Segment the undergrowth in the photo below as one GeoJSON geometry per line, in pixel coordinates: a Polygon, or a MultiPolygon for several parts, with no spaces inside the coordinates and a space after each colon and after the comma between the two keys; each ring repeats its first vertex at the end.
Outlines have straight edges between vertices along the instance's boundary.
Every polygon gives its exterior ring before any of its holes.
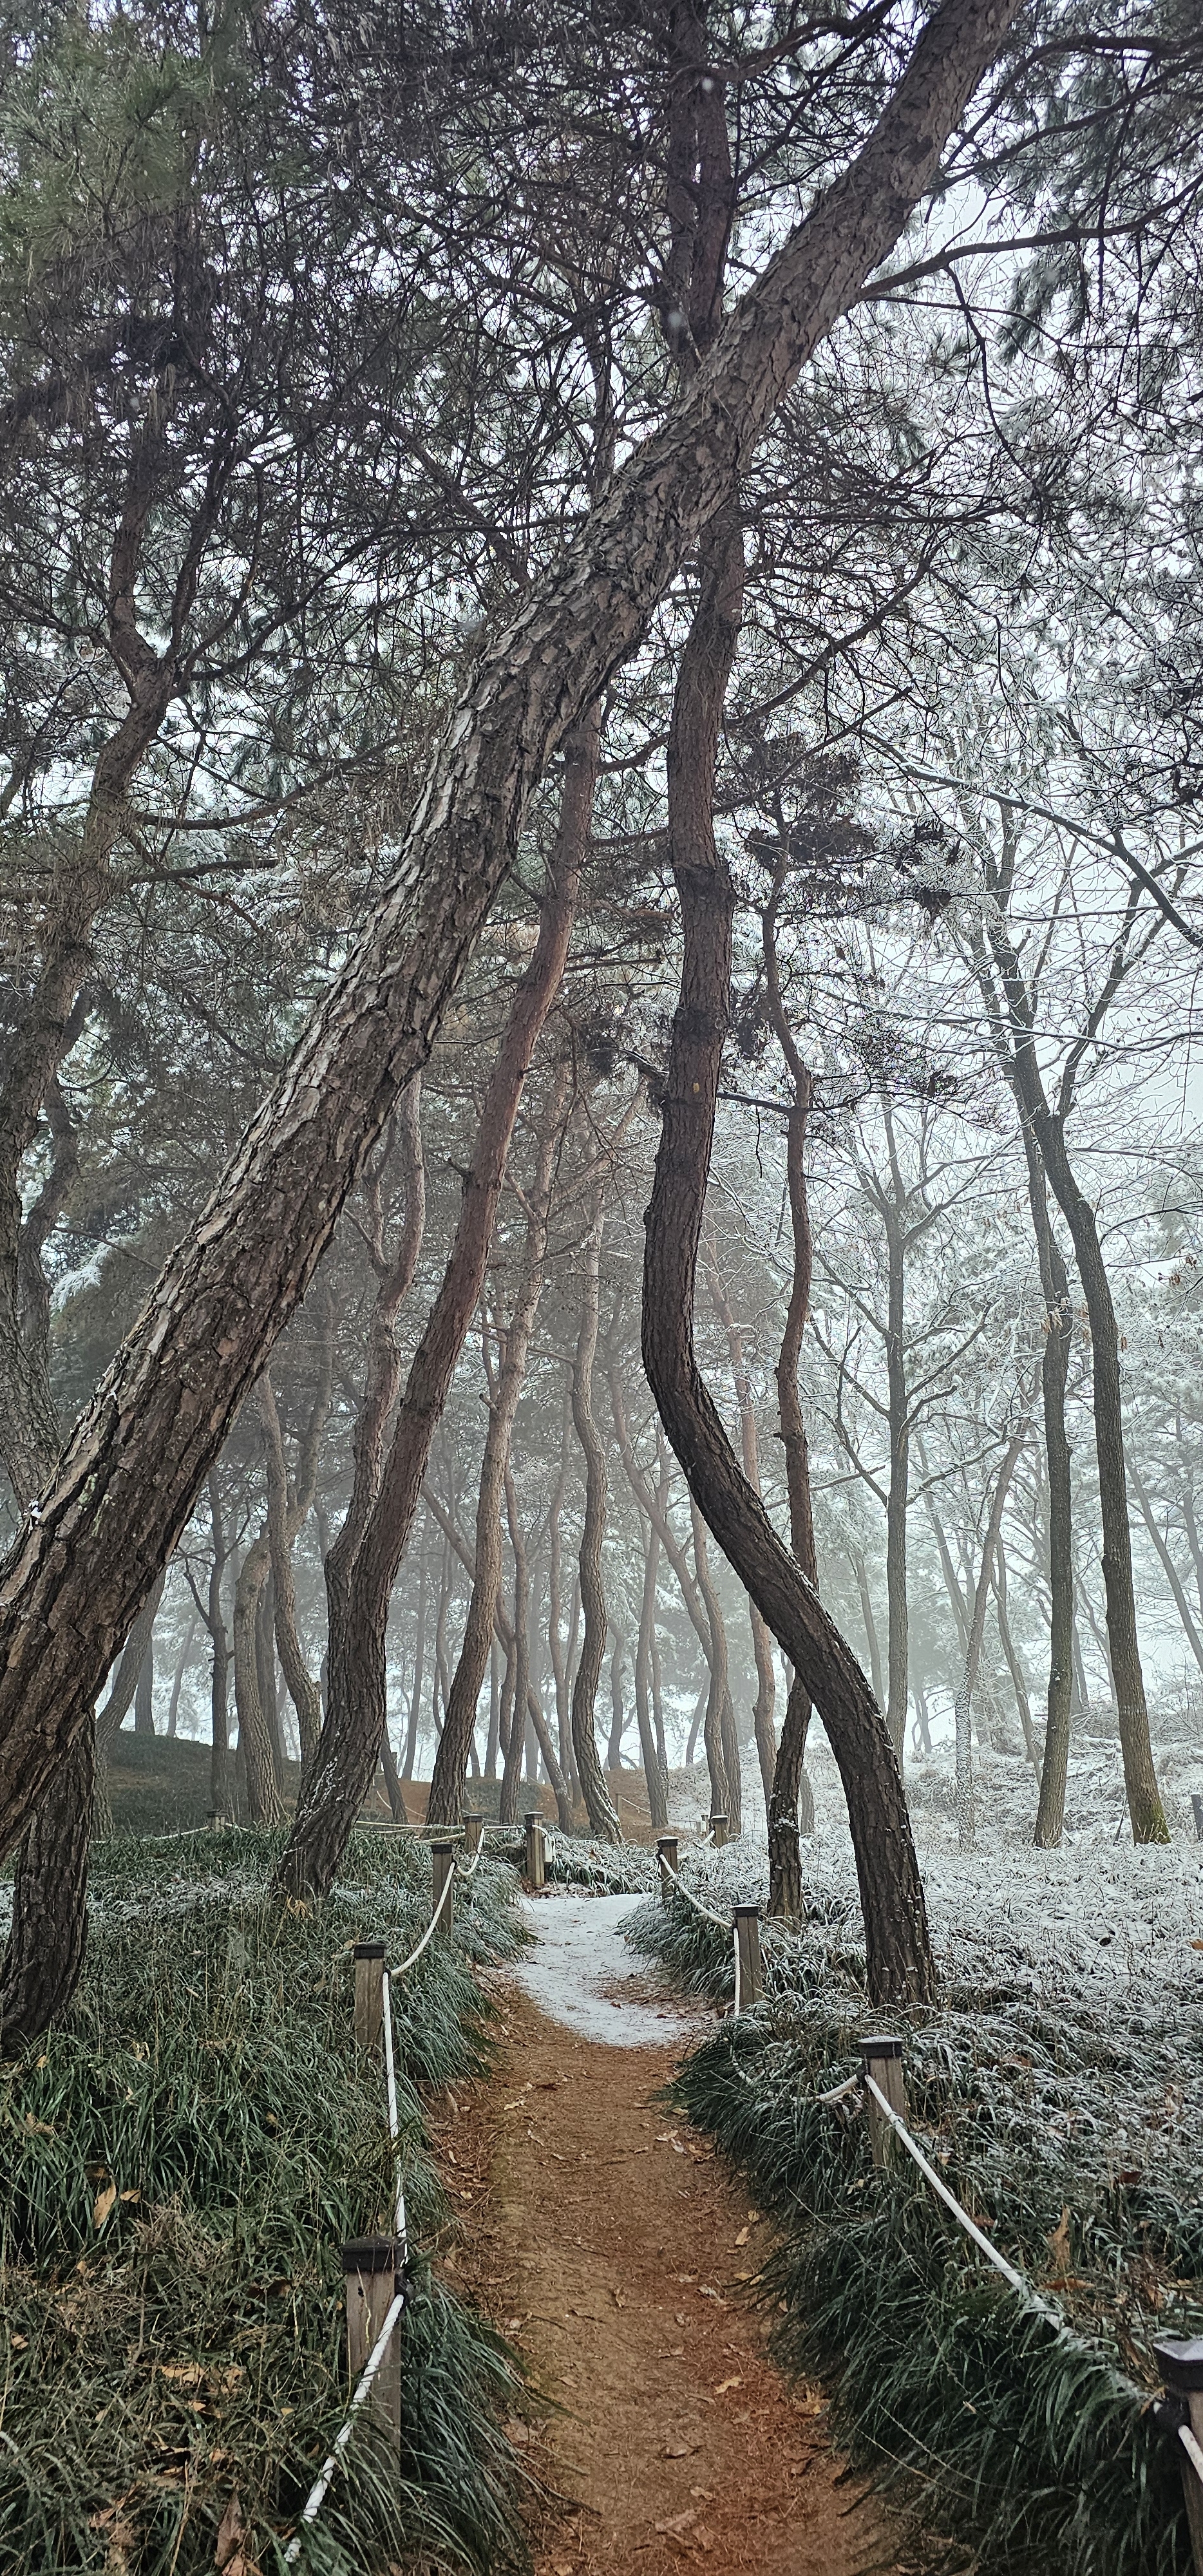
{"type": "MultiPolygon", "coordinates": [[[[1181,2038],[1141,2008],[1102,2027],[1085,2008],[1043,2009],[1027,1995],[955,1989],[938,2012],[908,2016],[906,2067],[910,2123],[962,2202],[1065,2321],[1060,2331],[1016,2298],[986,2265],[904,2156],[884,2176],[873,2169],[865,2123],[815,2099],[861,2069],[856,2040],[878,2026],[858,1982],[851,1936],[845,1975],[834,1975],[828,1909],[798,1936],[763,1926],[769,1999],[703,2044],[677,2077],[671,2098],[744,2172],[779,2238],[757,2288],[773,2314],[776,2355],[790,2372],[828,2375],[839,2436],[945,2540],[950,2564],[1015,2576],[1188,2576],[1192,2563],[1175,2445],[1155,2421],[1154,2333],[1198,2331],[1203,2300],[1203,2210],[1190,2127],[1174,2121],[1184,2082],[1181,2038]]],[[[693,1992],[731,1996],[731,1940],[677,1899],[642,1909],[627,1934],[693,1992]]]]}
{"type": "MultiPolygon", "coordinates": [[[[272,2572],[346,2407],[341,2244],[388,2221],[392,2189],[380,2064],[353,2044],[351,1944],[383,1936],[390,1959],[402,1959],[429,1915],[429,1855],[356,1838],[343,1884],[317,1914],[267,1905],[262,1893],[276,1838],[235,1831],[166,1843],[112,1842],[98,1853],[89,1962],[73,2011],[42,2045],[0,2071],[5,2381],[0,2437],[0,2570],[128,2576],[196,2576],[224,2562],[230,2576],[272,2572]]],[[[366,2420],[354,2434],[354,2475],[337,2479],[301,2560],[319,2576],[404,2568],[497,2570],[521,2561],[518,2460],[501,2427],[519,2392],[504,2345],[418,2261],[403,2331],[402,2478],[366,2420]]],[[[515,1946],[510,1875],[485,1863],[458,1899],[455,1956],[436,1942],[394,1993],[411,2240],[428,2248],[447,2219],[414,2088],[478,2072],[487,2057],[486,2009],[468,1962],[502,1957],[515,1946]]]]}

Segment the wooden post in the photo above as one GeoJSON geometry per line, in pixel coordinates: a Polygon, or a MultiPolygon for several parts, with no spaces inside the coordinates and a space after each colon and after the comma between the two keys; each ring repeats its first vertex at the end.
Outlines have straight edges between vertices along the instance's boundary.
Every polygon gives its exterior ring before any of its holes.
{"type": "MultiPolygon", "coordinates": [[[[437,1840],[432,1845],[432,1912],[438,1908],[447,1880],[453,1875],[455,1862],[455,1844],[449,1840],[437,1840]]],[[[455,1896],[453,1887],[443,1906],[434,1940],[448,1944],[452,1943],[455,1896]]]]}
{"type": "MultiPolygon", "coordinates": [[[[872,2077],[898,2116],[905,2121],[907,2107],[903,2067],[903,2041],[895,2037],[877,2035],[861,2039],[859,2044],[865,2075],[872,2077]]],[[[868,2095],[869,2126],[874,2165],[882,2168],[889,2163],[896,2142],[889,2124],[873,2096],[868,2095]]]]}
{"type": "Polygon", "coordinates": [[[546,1882],[546,1862],[544,1832],[541,1816],[538,1811],[528,1811],[525,1816],[525,1875],[532,1892],[542,1892],[546,1882]]]}
{"type": "Polygon", "coordinates": [[[760,1940],[760,1910],[757,1904],[744,1903],[735,1905],[735,1935],[739,1960],[741,2011],[760,2000],[764,1993],[760,1940]]]}
{"type": "Polygon", "coordinates": [[[708,1825],[715,1849],[724,1847],[727,1840],[727,1831],[728,1819],[726,1813],[720,1812],[712,1812],[708,1820],[708,1825]]]}
{"type": "Polygon", "coordinates": [[[657,1838],[656,1850],[660,1871],[662,1903],[666,1905],[671,1901],[672,1883],[667,1871],[679,1872],[678,1838],[674,1835],[664,1835],[657,1838]]]}
{"type": "Polygon", "coordinates": [[[464,1811],[462,1819],[464,1831],[464,1858],[470,1861],[482,1843],[484,1828],[484,1816],[480,1811],[464,1811]]]}
{"type": "MultiPolygon", "coordinates": [[[[348,2242],[343,2248],[346,2295],[347,2353],[350,2383],[353,2389],[375,2345],[399,2285],[399,2246],[396,2237],[370,2237],[348,2242]]],[[[399,2445],[401,2424],[401,2320],[397,2321],[386,2353],[373,2382],[367,2402],[399,2445]]]]}
{"type": "Polygon", "coordinates": [[[1192,1802],[1197,1840],[1203,1843],[1203,1796],[1199,1793],[1192,1793],[1192,1802]]]}
{"type": "Polygon", "coordinates": [[[382,2048],[383,2000],[383,1985],[385,1946],[382,1941],[365,1941],[354,1945],[355,1980],[354,2029],[356,2041],[367,2047],[378,2049],[382,2048]]]}
{"type": "Polygon", "coordinates": [[[1167,2393],[1165,2409],[1173,2427],[1174,2446],[1179,2456],[1196,2576],[1203,2576],[1203,2480],[1180,2440],[1177,2426],[1187,2423],[1197,2443],[1203,2448],[1203,2338],[1172,2337],[1154,2340],[1152,2348],[1161,2368],[1167,2393]]]}

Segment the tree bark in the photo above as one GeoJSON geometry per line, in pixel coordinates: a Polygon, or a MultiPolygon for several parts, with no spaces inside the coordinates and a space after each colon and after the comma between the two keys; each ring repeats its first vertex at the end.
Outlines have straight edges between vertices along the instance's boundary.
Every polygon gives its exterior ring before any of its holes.
{"type": "Polygon", "coordinates": [[[512,1474],[507,1453],[503,1481],[514,1570],[514,1714],[499,1798],[499,1822],[514,1823],[518,1814],[524,1748],[528,1740],[527,1710],[532,1696],[529,1663],[530,1588],[529,1563],[512,1474]]]}
{"type": "Polygon", "coordinates": [[[657,1578],[660,1544],[654,1526],[647,1531],[645,1543],[645,1567],[634,1675],[637,1721],[652,1831],[659,1833],[668,1830],[668,1811],[666,1770],[652,1697],[657,1578]]]}
{"type": "Polygon", "coordinates": [[[249,1820],[254,1826],[275,1827],[283,1821],[283,1813],[270,1717],[263,1703],[257,1635],[263,1592],[270,1570],[270,1547],[266,1528],[262,1529],[246,1553],[235,1584],[233,1631],[235,1697],[249,1820]]]}
{"type": "Polygon", "coordinates": [[[214,1815],[228,1816],[234,1813],[229,1761],[228,1712],[229,1643],[221,1597],[227,1554],[217,1470],[214,1466],[207,1479],[213,1546],[207,1595],[206,1623],[212,1646],[210,1801],[214,1815]]]}
{"type": "Polygon", "coordinates": [[[147,1640],[135,1687],[134,1700],[134,1735],[154,1740],[156,1732],[154,1717],[154,1643],[152,1634],[147,1640]]]}
{"type": "Polygon", "coordinates": [[[720,1603],[709,1572],[704,1521],[695,1500],[690,1498],[697,1586],[706,1612],[709,1629],[709,1677],[703,1728],[703,1742],[710,1784],[711,1813],[725,1816],[729,1835],[739,1834],[742,1824],[739,1776],[731,1779],[728,1761],[729,1731],[723,1721],[729,1693],[726,1633],[720,1603]]]}
{"type": "MultiPolygon", "coordinates": [[[[573,1830],[573,1807],[570,1787],[550,1735],[542,1705],[528,1672],[526,1707],[557,1801],[558,1819],[562,1832],[573,1830]]],[[[503,1755],[509,1744],[509,1711],[513,1702],[516,1660],[514,1631],[499,1597],[495,1614],[495,1633],[505,1655],[505,1670],[501,1706],[498,1713],[498,1742],[503,1755]]],[[[471,1577],[473,1557],[453,1518],[428,1486],[423,1486],[424,1499],[462,1565],[471,1577]]]]}
{"type": "Polygon", "coordinates": [[[608,1793],[597,1750],[594,1712],[607,1627],[602,1558],[607,1498],[605,1456],[592,1414],[592,1381],[598,1334],[599,1269],[604,1220],[604,1189],[607,1166],[604,1162],[596,1184],[595,1208],[582,1257],[582,1301],[571,1388],[573,1422],[584,1457],[586,1478],[585,1508],[579,1559],[584,1632],[572,1693],[570,1722],[575,1765],[591,1832],[614,1844],[621,1840],[619,1822],[608,1793]]]}
{"type": "MultiPolygon", "coordinates": [[[[155,1575],[179,1540],[201,1483],[310,1279],[365,1158],[400,1090],[424,1060],[498,887],[513,864],[528,800],[558,742],[640,641],[655,610],[813,350],[888,252],[936,176],[946,141],[1015,16],[1019,0],[943,0],[864,146],[770,261],[664,426],[628,459],[580,533],[478,659],[401,846],[397,869],[280,1081],[246,1131],[207,1208],[184,1238],[67,1444],[37,1520],[25,1526],[0,1578],[0,1848],[22,1835],[155,1575]]],[[[289,1877],[308,1878],[295,1855],[289,1877]]]]}
{"type": "Polygon", "coordinates": [[[993,1581],[996,1599],[996,1614],[1000,1641],[1012,1680],[1026,1753],[1035,1773],[1038,1787],[1041,1779],[1041,1757],[1032,1720],[1025,1673],[1013,1639],[1009,1620],[1006,1558],[1000,1534],[995,1550],[993,1569],[993,1581]]]}
{"type": "MultiPolygon", "coordinates": [[[[502,1573],[501,1502],[507,1487],[511,1436],[524,1381],[530,1341],[542,1296],[555,1162],[561,1140],[571,1067],[566,1059],[553,1078],[538,1137],[535,1175],[529,1197],[523,1264],[490,1408],[482,1459],[476,1518],[476,1544],[472,1591],[464,1634],[433,1771],[427,1816],[431,1822],[448,1823],[459,1821],[468,1762],[493,1639],[502,1573]]],[[[516,1682],[520,1706],[526,1705],[522,1676],[516,1682]]]]}
{"type": "MultiPolygon", "coordinates": [[[[123,1647],[107,1700],[94,1721],[95,1749],[87,1767],[92,1784],[92,1804],[89,1810],[89,1830],[95,1839],[106,1839],[113,1829],[107,1789],[109,1751],[132,1705],[165,1584],[165,1572],[160,1570],[123,1647]]],[[[53,1826],[54,1840],[63,1852],[78,1850],[78,1841],[71,1821],[65,1817],[53,1826]]]]}
{"type": "Polygon", "coordinates": [[[276,1652],[297,1717],[302,1778],[315,1757],[322,1724],[322,1696],[319,1684],[308,1672],[297,1626],[293,1549],[313,1505],[321,1443],[330,1409],[333,1381],[333,1325],[329,1290],[323,1290],[317,1302],[315,1341],[317,1360],[313,1398],[299,1452],[295,1479],[288,1478],[284,1446],[270,1372],[265,1370],[256,1395],[263,1436],[268,1500],[267,1522],[272,1582],[272,1613],[276,1652]]]}
{"type": "Polygon", "coordinates": [[[166,1730],[167,1739],[174,1740],[177,1736],[178,1716],[184,1676],[189,1661],[196,1628],[196,1618],[194,1612],[189,1619],[180,1653],[176,1663],[169,1703],[166,1730]]]}

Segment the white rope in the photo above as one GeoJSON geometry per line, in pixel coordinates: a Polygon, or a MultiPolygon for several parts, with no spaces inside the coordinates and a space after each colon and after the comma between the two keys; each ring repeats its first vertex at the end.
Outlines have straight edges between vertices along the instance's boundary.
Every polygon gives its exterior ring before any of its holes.
{"type": "Polygon", "coordinates": [[[469,1863],[465,1864],[459,1856],[455,1862],[456,1873],[466,1882],[472,1878],[484,1853],[484,1839],[482,1830],[481,1839],[477,1844],[469,1863]]]}
{"type": "Polygon", "coordinates": [[[672,1879],[682,1894],[697,1912],[726,1932],[731,1928],[729,1918],[720,1915],[700,1900],[685,1884],[677,1872],[662,1855],[658,1857],[660,1868],[672,1879]]]}
{"type": "Polygon", "coordinates": [[[432,1917],[421,1939],[408,1957],[390,1972],[394,1978],[399,1978],[408,1972],[422,1955],[432,1939],[444,1907],[454,1885],[455,1871],[449,1871],[432,1917]]]}
{"type": "Polygon", "coordinates": [[[408,2239],[395,2068],[391,1977],[386,1969],[383,1981],[383,2031],[388,2128],[394,2167],[394,2231],[399,2249],[399,2258],[402,2265],[408,2262],[408,2239]]]}
{"type": "Polygon", "coordinates": [[[1178,2427],[1180,2440],[1199,2478],[1203,2481],[1203,2451],[1190,2426],[1185,2424],[1178,2427]]]}
{"type": "Polygon", "coordinates": [[[1047,2314],[1056,2314],[1044,2308],[1022,2275],[1001,2255],[952,2194],[923,2153],[875,2080],[866,2071],[863,2081],[894,2131],[930,2185],[981,2251],[1015,2291],[1031,2300],[1047,2314]]]}
{"type": "Polygon", "coordinates": [[[304,2527],[312,2525],[329,2489],[350,2437],[357,2411],[366,2399],[385,2357],[391,2337],[404,2309],[404,2294],[398,2291],[389,2307],[377,2341],[370,2354],[351,2397],[346,2416],[323,2467],[308,2496],[300,2517],[301,2526],[285,2551],[285,2565],[294,2564],[300,2553],[304,2527]]]}

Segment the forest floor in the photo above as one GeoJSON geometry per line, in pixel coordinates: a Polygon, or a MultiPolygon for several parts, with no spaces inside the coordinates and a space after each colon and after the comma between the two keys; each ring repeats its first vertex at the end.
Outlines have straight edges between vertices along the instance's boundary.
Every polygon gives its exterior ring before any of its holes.
{"type": "Polygon", "coordinates": [[[663,2576],[686,2565],[768,2576],[900,2576],[901,2565],[876,2506],[862,2498],[826,2436],[821,2392],[787,2388],[767,2357],[765,2325],[744,2292],[767,2247],[768,2229],[706,2143],[658,2099],[688,2046],[713,2026],[708,2010],[681,2011],[624,1947],[616,1926],[634,1899],[551,1895],[525,1908],[536,1941],[517,1967],[485,1979],[499,2008],[498,2055],[490,2080],[445,2094],[446,2124],[435,2111],[435,2147],[462,2215],[451,2271],[517,2342],[548,2415],[527,2441],[531,2468],[553,2496],[535,2541],[539,2576],[663,2576]]]}

